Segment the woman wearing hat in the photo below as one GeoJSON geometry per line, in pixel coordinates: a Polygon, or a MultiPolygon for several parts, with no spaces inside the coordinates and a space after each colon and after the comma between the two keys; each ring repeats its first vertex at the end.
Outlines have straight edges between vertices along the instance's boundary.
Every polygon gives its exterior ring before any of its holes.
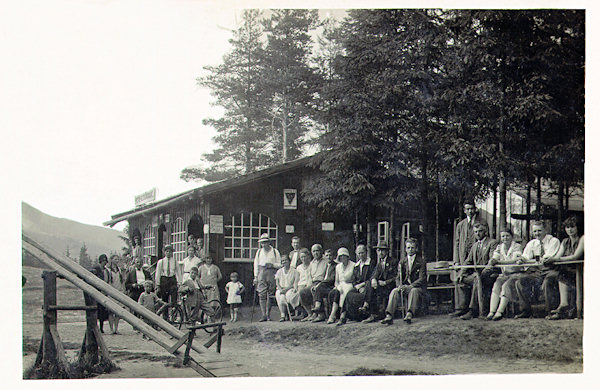
{"type": "Polygon", "coordinates": [[[355,263],[350,260],[350,255],[349,250],[343,247],[338,249],[337,257],[336,260],[338,263],[335,270],[335,287],[329,294],[328,299],[332,304],[331,313],[327,322],[329,324],[334,323],[339,308],[342,307],[342,311],[339,323],[342,324],[346,322],[346,312],[344,309],[344,303],[347,293],[353,289],[352,279],[354,270],[355,263]]]}
{"type": "Polygon", "coordinates": [[[270,239],[267,233],[263,233],[258,241],[260,247],[256,254],[254,261],[254,284],[259,297],[259,301],[262,315],[261,322],[270,320],[270,304],[269,295],[273,295],[276,289],[275,274],[276,270],[281,267],[281,257],[279,251],[270,245],[270,239]]]}

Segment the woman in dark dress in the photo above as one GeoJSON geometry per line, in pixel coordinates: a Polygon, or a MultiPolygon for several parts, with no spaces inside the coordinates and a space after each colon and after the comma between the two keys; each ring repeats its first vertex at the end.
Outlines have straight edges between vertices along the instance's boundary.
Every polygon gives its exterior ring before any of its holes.
{"type": "MultiPolygon", "coordinates": [[[[563,223],[563,227],[567,236],[561,243],[561,247],[556,257],[549,259],[550,262],[555,261],[566,261],[583,259],[584,253],[584,239],[582,225],[576,217],[573,216],[566,219],[563,223]]],[[[576,272],[575,265],[562,265],[559,269],[558,283],[560,298],[560,304],[556,309],[551,311],[547,319],[554,320],[573,317],[574,309],[569,304],[569,290],[575,287],[575,276],[576,272]]]]}
{"type": "MultiPolygon", "coordinates": [[[[99,255],[98,263],[89,271],[104,281],[106,276],[107,271],[106,266],[108,263],[108,257],[104,254],[99,255]]],[[[110,312],[102,305],[99,303],[97,303],[97,316],[99,323],[99,328],[101,333],[104,333],[103,327],[105,322],[108,318],[110,312]]]]}

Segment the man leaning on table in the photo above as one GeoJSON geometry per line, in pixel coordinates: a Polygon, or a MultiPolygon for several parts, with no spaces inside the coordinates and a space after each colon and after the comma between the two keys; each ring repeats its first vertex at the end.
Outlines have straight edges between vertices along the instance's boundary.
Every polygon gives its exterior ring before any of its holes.
{"type": "Polygon", "coordinates": [[[518,295],[521,312],[516,315],[515,318],[528,318],[532,316],[531,302],[534,298],[533,295],[540,287],[544,296],[546,314],[552,309],[558,305],[558,292],[557,281],[559,273],[558,269],[549,262],[550,259],[556,256],[560,248],[560,241],[555,237],[547,233],[543,221],[533,221],[531,226],[533,239],[529,241],[523,251],[522,260],[526,263],[541,263],[540,266],[529,267],[520,278],[516,281],[515,286],[518,295]]]}

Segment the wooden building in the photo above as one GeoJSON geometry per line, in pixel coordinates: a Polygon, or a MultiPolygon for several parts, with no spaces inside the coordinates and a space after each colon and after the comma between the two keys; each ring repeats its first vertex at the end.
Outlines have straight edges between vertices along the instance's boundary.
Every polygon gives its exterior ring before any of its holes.
{"type": "MultiPolygon", "coordinates": [[[[368,240],[374,244],[379,240],[386,240],[394,248],[401,248],[404,238],[418,233],[418,205],[401,210],[376,210],[377,225],[367,227],[365,223],[357,223],[355,215],[330,214],[302,200],[302,191],[309,183],[309,179],[319,172],[308,164],[312,157],[306,157],[239,177],[210,184],[170,197],[139,208],[114,215],[105,225],[112,226],[121,221],[128,221],[132,236],[136,231],[142,236],[143,255],[154,262],[163,257],[162,248],[167,244],[173,245],[175,259],[183,259],[186,255],[187,236],[191,234],[204,237],[203,255],[211,256],[223,273],[224,278],[220,285],[222,292],[231,272],[236,271],[240,274],[240,280],[247,288],[253,284],[252,265],[258,245],[258,239],[262,233],[268,233],[281,253],[286,255],[291,249],[291,237],[300,236],[302,246],[309,247],[315,243],[321,243],[325,249],[329,248],[335,251],[344,245],[352,253],[358,240],[367,241],[367,232],[371,232],[368,240]]],[[[248,293],[244,301],[251,300],[248,293]]]]}

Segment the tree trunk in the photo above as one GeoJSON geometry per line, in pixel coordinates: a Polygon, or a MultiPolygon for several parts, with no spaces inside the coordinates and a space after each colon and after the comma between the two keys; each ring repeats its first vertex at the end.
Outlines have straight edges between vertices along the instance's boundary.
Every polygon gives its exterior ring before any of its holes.
{"type": "Polygon", "coordinates": [[[493,193],[493,211],[492,228],[491,237],[495,239],[496,238],[497,224],[497,196],[497,190],[494,186],[493,193]]]}
{"type": "Polygon", "coordinates": [[[284,108],[282,115],[282,161],[283,163],[287,162],[288,158],[287,147],[288,126],[287,115],[287,109],[284,108]]]}
{"type": "Polygon", "coordinates": [[[429,241],[428,233],[429,231],[428,227],[429,223],[428,212],[428,187],[427,183],[428,173],[428,161],[426,153],[423,151],[421,158],[421,204],[422,226],[422,234],[421,251],[423,258],[427,258],[428,249],[429,241]]]}
{"type": "Polygon", "coordinates": [[[536,191],[536,209],[537,219],[540,220],[542,219],[542,205],[541,184],[541,180],[542,180],[541,176],[538,176],[536,186],[537,186],[536,191]]]}
{"type": "Polygon", "coordinates": [[[560,180],[558,184],[557,215],[557,231],[560,232],[561,230],[562,223],[564,216],[563,204],[564,192],[564,183],[560,180]]]}
{"type": "Polygon", "coordinates": [[[527,189],[526,210],[526,241],[528,242],[530,239],[531,214],[531,185],[529,182],[527,185],[527,189]]]}
{"type": "Polygon", "coordinates": [[[503,171],[500,175],[498,190],[499,194],[499,225],[500,229],[506,228],[507,222],[507,200],[506,179],[503,171]]]}
{"type": "Polygon", "coordinates": [[[569,187],[568,183],[565,183],[565,204],[564,211],[565,209],[565,214],[567,214],[569,210],[569,187]]]}

